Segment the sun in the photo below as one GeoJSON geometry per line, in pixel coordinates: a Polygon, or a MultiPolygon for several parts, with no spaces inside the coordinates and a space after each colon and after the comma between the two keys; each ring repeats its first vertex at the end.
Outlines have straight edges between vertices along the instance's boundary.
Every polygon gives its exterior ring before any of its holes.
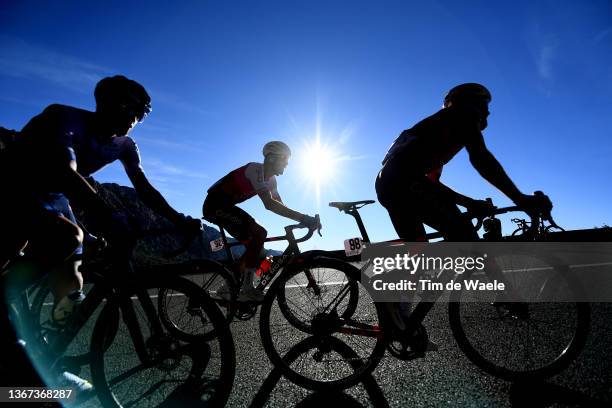
{"type": "Polygon", "coordinates": [[[314,188],[317,198],[317,202],[320,197],[322,187],[333,183],[337,168],[337,164],[339,160],[337,154],[329,145],[323,144],[318,139],[312,142],[306,141],[302,150],[301,159],[301,170],[303,179],[314,188]]]}
{"type": "Polygon", "coordinates": [[[320,184],[332,179],[336,169],[336,161],[333,153],[329,147],[323,146],[317,142],[306,147],[304,154],[304,165],[303,170],[305,176],[320,184]]]}

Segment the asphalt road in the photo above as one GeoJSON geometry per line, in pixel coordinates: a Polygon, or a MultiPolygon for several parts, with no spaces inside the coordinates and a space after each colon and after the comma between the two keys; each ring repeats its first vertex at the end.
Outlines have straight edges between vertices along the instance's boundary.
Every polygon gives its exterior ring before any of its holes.
{"type": "Polygon", "coordinates": [[[439,346],[439,351],[427,353],[426,358],[406,362],[397,360],[387,354],[373,374],[373,381],[359,385],[334,395],[317,395],[301,388],[282,378],[278,379],[267,360],[260,342],[257,327],[254,321],[233,323],[233,330],[237,351],[237,372],[234,388],[228,405],[237,407],[252,406],[284,407],[289,406],[314,406],[322,404],[340,403],[344,406],[435,407],[443,406],[454,407],[538,407],[537,400],[557,400],[560,406],[577,406],[568,402],[580,402],[586,407],[594,406],[599,401],[603,406],[612,405],[612,376],[610,368],[612,364],[612,304],[600,304],[593,307],[592,331],[586,347],[578,360],[562,373],[542,384],[529,384],[529,388],[497,379],[483,372],[472,364],[457,347],[449,327],[445,303],[434,308],[425,323],[431,337],[439,346]]]}
{"type": "MultiPolygon", "coordinates": [[[[449,327],[447,305],[442,303],[434,307],[425,322],[430,338],[440,346],[438,351],[427,353],[426,358],[409,361],[400,361],[386,354],[372,376],[365,382],[342,392],[330,393],[314,393],[299,387],[283,378],[272,367],[262,347],[259,333],[258,316],[248,321],[237,321],[231,324],[236,350],[236,375],[228,406],[245,407],[329,406],[336,403],[343,406],[418,407],[473,407],[606,406],[612,406],[612,352],[612,303],[592,304],[591,331],[585,348],[577,360],[565,371],[545,382],[520,385],[497,379],[485,373],[471,363],[457,346],[449,327]]],[[[135,406],[149,406],[157,404],[154,394],[164,387],[175,387],[173,383],[156,385],[157,389],[141,388],[152,379],[146,373],[139,379],[136,372],[133,378],[129,378],[121,392],[135,406]]],[[[124,373],[135,357],[127,332],[121,331],[108,360],[109,376],[116,379],[119,373],[124,373]]],[[[87,350],[93,326],[90,322],[71,346],[71,353],[87,350]]],[[[90,399],[81,406],[99,406],[97,399],[90,399]]],[[[89,368],[84,367],[80,374],[85,378],[90,378],[89,368]]]]}

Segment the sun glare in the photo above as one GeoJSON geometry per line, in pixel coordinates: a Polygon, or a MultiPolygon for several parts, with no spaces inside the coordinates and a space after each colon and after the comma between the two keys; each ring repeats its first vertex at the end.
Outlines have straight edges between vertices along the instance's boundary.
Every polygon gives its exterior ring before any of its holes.
{"type": "Polygon", "coordinates": [[[319,140],[312,142],[306,142],[303,149],[301,166],[303,179],[314,188],[318,200],[323,186],[333,183],[334,176],[336,171],[336,167],[338,160],[336,153],[329,146],[321,144],[319,140]]]}
{"type": "Polygon", "coordinates": [[[316,182],[321,183],[332,178],[335,170],[335,163],[334,156],[330,149],[322,146],[319,143],[309,146],[305,152],[305,162],[306,166],[304,169],[307,177],[311,178],[316,182]]]}

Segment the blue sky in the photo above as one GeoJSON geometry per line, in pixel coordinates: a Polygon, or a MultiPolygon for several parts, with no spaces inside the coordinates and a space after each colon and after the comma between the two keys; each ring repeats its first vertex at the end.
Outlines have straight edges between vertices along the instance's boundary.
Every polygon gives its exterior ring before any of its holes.
{"type": "MultiPolygon", "coordinates": [[[[526,194],[541,188],[552,198],[558,223],[567,228],[588,228],[612,222],[610,211],[612,162],[612,5],[607,1],[521,1],[502,4],[486,1],[440,2],[364,2],[360,1],[246,2],[102,2],[94,6],[74,1],[59,2],[3,1],[0,10],[0,126],[19,128],[51,102],[94,109],[93,88],[101,77],[121,73],[142,83],[153,97],[153,113],[130,134],[139,142],[146,173],[175,208],[198,217],[206,189],[225,173],[247,162],[261,160],[261,146],[270,139],[286,140],[295,152],[286,173],[277,181],[285,203],[302,212],[322,214],[325,237],[313,239],[302,247],[339,248],[343,240],[358,234],[351,218],[327,207],[327,202],[375,199],[374,179],[388,146],[401,131],[438,110],[446,90],[461,82],[480,82],[488,86],[494,95],[485,141],[518,185],[526,194]],[[304,170],[305,145],[313,143],[317,136],[338,158],[333,176],[321,180],[318,196],[304,170]]],[[[510,203],[472,169],[463,151],[445,169],[442,181],[458,191],[478,198],[492,197],[499,206],[510,203]]],[[[372,238],[379,241],[396,237],[385,210],[377,204],[361,211],[372,238]]],[[[281,234],[285,220],[271,213],[255,198],[242,205],[274,235],[281,234]]],[[[129,184],[119,164],[112,164],[96,175],[98,180],[129,184]]]]}

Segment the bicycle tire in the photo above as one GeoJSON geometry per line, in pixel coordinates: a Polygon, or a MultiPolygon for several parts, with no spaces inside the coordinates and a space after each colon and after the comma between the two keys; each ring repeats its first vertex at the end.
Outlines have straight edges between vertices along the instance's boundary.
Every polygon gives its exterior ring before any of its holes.
{"type": "MultiPolygon", "coordinates": [[[[307,297],[311,294],[317,296],[326,291],[327,285],[317,285],[317,281],[325,280],[325,275],[334,275],[333,271],[329,272],[331,264],[325,264],[324,268],[319,262],[317,257],[301,263],[297,263],[292,269],[292,276],[284,281],[284,285],[278,287],[277,298],[279,308],[283,315],[292,325],[306,333],[312,333],[311,327],[308,320],[309,316],[295,312],[292,306],[299,304],[294,300],[286,296],[288,292],[295,293],[299,291],[288,291],[288,289],[299,287],[302,297],[307,297]],[[316,289],[309,286],[306,273],[310,273],[315,280],[316,289]],[[297,270],[301,270],[304,274],[304,279],[299,272],[293,273],[297,270]],[[322,269],[324,276],[319,276],[322,269]],[[304,288],[304,282],[308,283],[304,288]]],[[[349,298],[340,317],[347,319],[351,317],[357,308],[359,292],[360,291],[356,280],[348,280],[349,290],[349,298]]]]}
{"type": "MultiPolygon", "coordinates": [[[[335,315],[318,312],[309,324],[317,319],[320,323],[322,316],[331,325],[343,325],[333,329],[331,333],[323,333],[314,327],[321,327],[319,322],[307,333],[288,322],[278,337],[271,330],[283,325],[284,316],[282,311],[274,308],[280,289],[284,290],[288,281],[298,274],[303,274],[303,268],[289,265],[273,283],[262,304],[260,316],[260,332],[264,349],[274,366],[280,370],[286,378],[298,385],[311,390],[336,390],[348,388],[361,381],[375,369],[384,354],[386,345],[383,327],[383,312],[380,306],[372,302],[366,289],[359,286],[358,306],[347,321],[342,321],[335,315]],[[289,352],[295,345],[309,343],[309,360],[305,365],[303,359],[296,360],[289,352]],[[352,349],[359,358],[346,359],[347,352],[340,353],[344,346],[352,349]],[[284,342],[292,342],[295,338],[295,344],[285,347],[284,342]],[[333,369],[329,367],[331,363],[335,363],[333,369]],[[357,345],[355,339],[362,341],[357,345]],[[335,351],[337,356],[331,355],[335,351]]],[[[352,282],[358,283],[360,272],[353,266],[342,261],[328,258],[321,258],[313,261],[319,267],[328,267],[342,276],[337,292],[349,293],[352,282]]],[[[318,307],[322,311],[325,307],[321,302],[318,307]]],[[[317,303],[311,302],[313,306],[317,303]]]]}
{"type": "MultiPolygon", "coordinates": [[[[541,380],[561,372],[576,358],[585,345],[590,325],[590,309],[589,304],[577,300],[583,299],[581,285],[567,266],[551,266],[541,259],[530,256],[538,261],[538,265],[547,265],[539,268],[513,269],[508,270],[518,275],[537,270],[547,270],[550,275],[548,279],[539,290],[543,291],[550,281],[563,288],[569,302],[547,302],[517,303],[507,308],[522,308],[522,316],[503,315],[496,306],[490,302],[461,302],[469,297],[464,290],[451,292],[449,307],[449,320],[452,331],[459,347],[472,362],[486,372],[500,378],[511,381],[524,380],[541,380]],[[540,330],[537,337],[533,335],[533,324],[546,325],[548,331],[540,330]],[[556,318],[559,324],[554,324],[542,319],[541,315],[556,318]],[[534,356],[532,345],[536,346],[536,341],[543,347],[534,356]],[[496,350],[502,347],[507,347],[501,354],[496,350]],[[521,343],[512,344],[518,336],[521,343]],[[536,364],[532,362],[535,358],[542,360],[536,364]],[[511,348],[516,352],[510,356],[511,348]],[[481,324],[489,324],[484,329],[481,324]],[[482,347],[482,343],[486,343],[487,347],[482,347]],[[505,343],[512,343],[508,347],[505,343]]],[[[471,277],[473,272],[466,272],[463,281],[471,277]]]]}
{"type": "Polygon", "coordinates": [[[131,303],[138,318],[138,329],[146,340],[146,354],[150,357],[148,361],[141,361],[128,334],[126,316],[117,298],[110,300],[103,310],[95,325],[91,343],[91,371],[93,383],[100,401],[104,407],[121,407],[123,402],[132,406],[154,406],[167,404],[171,406],[205,406],[220,407],[225,405],[231,392],[235,374],[235,351],[232,335],[223,316],[215,304],[197,285],[184,278],[168,276],[164,277],[147,277],[141,288],[154,293],[161,287],[175,293],[195,298],[205,311],[213,325],[216,336],[207,342],[200,338],[184,341],[174,337],[158,320],[157,325],[167,332],[152,335],[150,318],[157,319],[139,311],[137,299],[132,299],[131,303]],[[119,330],[113,334],[107,330],[114,320],[119,323],[119,330]],[[113,335],[111,347],[104,352],[104,343],[113,335]]]}
{"type": "MultiPolygon", "coordinates": [[[[213,338],[215,334],[211,325],[203,321],[203,317],[196,305],[191,305],[186,302],[181,302],[169,295],[165,288],[160,288],[158,295],[158,308],[162,322],[172,334],[186,341],[192,339],[200,337],[207,339],[213,338]]],[[[215,302],[229,324],[236,315],[238,288],[233,276],[228,270],[222,267],[208,264],[202,265],[192,263],[188,266],[197,272],[189,274],[181,273],[180,276],[193,282],[215,302]],[[214,298],[222,287],[226,288],[227,299],[214,298]]],[[[181,268],[186,267],[181,264],[181,268]]]]}
{"type": "MultiPolygon", "coordinates": [[[[56,329],[52,325],[50,317],[44,318],[44,307],[50,303],[52,304],[52,297],[50,289],[46,283],[46,279],[40,285],[34,296],[30,309],[31,315],[34,320],[34,327],[40,334],[43,338],[47,333],[51,333],[56,329]]],[[[91,355],[89,350],[85,351],[75,351],[74,348],[66,351],[62,357],[61,365],[66,368],[66,370],[77,374],[81,367],[89,364],[91,355]]],[[[109,348],[111,343],[105,344],[105,350],[109,348]]],[[[119,326],[114,326],[113,330],[117,330],[119,326]]],[[[72,342],[74,345],[76,342],[72,342]]]]}

